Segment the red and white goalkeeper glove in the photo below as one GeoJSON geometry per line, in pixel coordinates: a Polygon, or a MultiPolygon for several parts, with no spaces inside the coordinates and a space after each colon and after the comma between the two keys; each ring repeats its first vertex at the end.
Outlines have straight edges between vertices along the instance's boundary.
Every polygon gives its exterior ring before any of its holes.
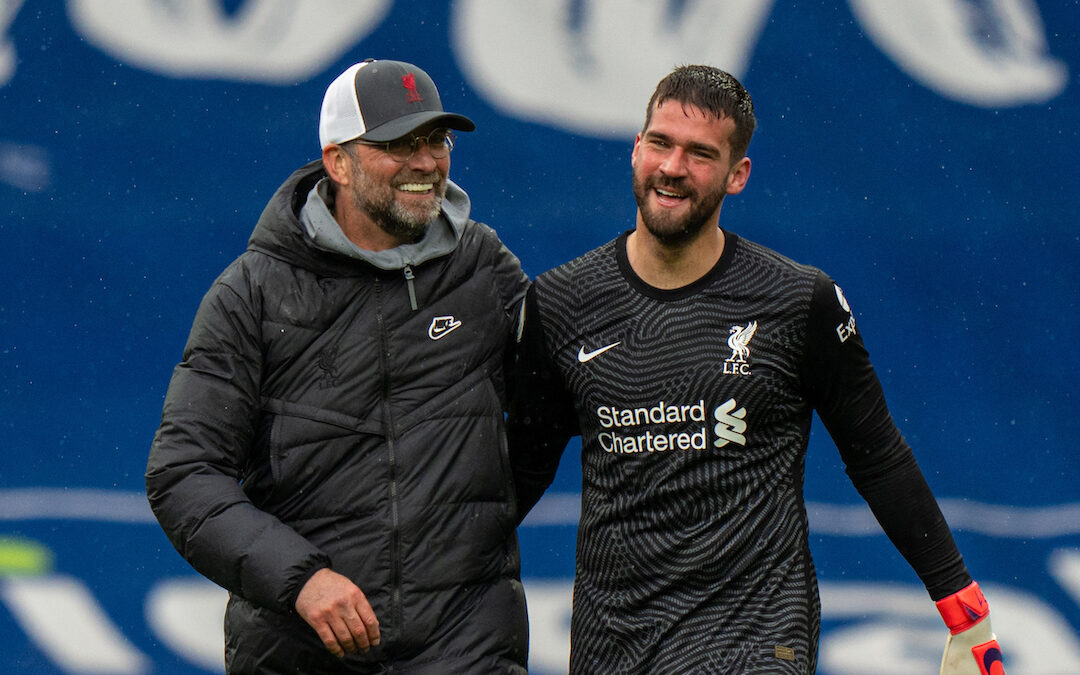
{"type": "Polygon", "coordinates": [[[936,602],[937,607],[950,632],[945,648],[939,675],[1005,675],[1004,667],[1000,648],[991,629],[988,604],[977,583],[973,581],[970,585],[936,602]]]}

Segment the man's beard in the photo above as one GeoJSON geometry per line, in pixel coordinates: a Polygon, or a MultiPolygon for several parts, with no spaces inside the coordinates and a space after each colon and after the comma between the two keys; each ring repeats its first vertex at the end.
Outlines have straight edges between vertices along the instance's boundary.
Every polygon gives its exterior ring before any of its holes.
{"type": "Polygon", "coordinates": [[[404,171],[394,176],[389,186],[376,184],[357,163],[353,172],[352,196],[355,206],[366,213],[388,234],[400,241],[410,243],[418,242],[423,236],[429,223],[439,215],[447,187],[445,176],[436,170],[428,175],[404,171]],[[396,199],[396,186],[410,183],[431,183],[433,187],[432,203],[426,207],[422,205],[407,206],[396,199]]]}
{"type": "Polygon", "coordinates": [[[641,178],[635,170],[632,176],[633,191],[643,222],[650,233],[663,245],[672,247],[684,244],[695,239],[705,226],[710,224],[725,195],[726,185],[715,191],[706,194],[703,198],[699,197],[697,191],[690,189],[683,178],[669,179],[654,176],[641,178]],[[666,189],[683,195],[691,205],[690,211],[680,218],[661,208],[654,210],[647,197],[657,188],[666,189]]]}

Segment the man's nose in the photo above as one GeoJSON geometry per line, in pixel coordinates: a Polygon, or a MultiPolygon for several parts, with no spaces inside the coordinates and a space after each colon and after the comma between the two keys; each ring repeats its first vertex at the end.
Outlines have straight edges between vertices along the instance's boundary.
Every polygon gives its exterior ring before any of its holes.
{"type": "Polygon", "coordinates": [[[414,150],[408,161],[410,167],[421,169],[432,170],[437,164],[436,158],[432,155],[430,147],[425,139],[418,139],[414,150]]]}
{"type": "Polygon", "coordinates": [[[681,176],[686,174],[686,156],[684,151],[680,148],[676,147],[671,150],[660,164],[659,168],[665,175],[674,176],[681,176]]]}

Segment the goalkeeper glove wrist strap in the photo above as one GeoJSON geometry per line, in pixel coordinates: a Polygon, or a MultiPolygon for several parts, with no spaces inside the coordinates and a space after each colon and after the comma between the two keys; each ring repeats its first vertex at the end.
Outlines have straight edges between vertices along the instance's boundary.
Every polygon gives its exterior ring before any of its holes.
{"type": "Polygon", "coordinates": [[[936,602],[936,606],[949,629],[951,634],[955,635],[968,629],[977,624],[989,615],[989,606],[977,582],[972,581],[968,586],[936,602]]]}

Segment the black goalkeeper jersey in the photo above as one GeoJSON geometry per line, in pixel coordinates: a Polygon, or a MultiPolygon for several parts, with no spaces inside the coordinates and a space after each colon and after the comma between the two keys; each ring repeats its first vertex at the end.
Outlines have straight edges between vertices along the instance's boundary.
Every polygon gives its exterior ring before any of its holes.
{"type": "Polygon", "coordinates": [[[893,422],[852,313],[839,287],[826,274],[727,232],[724,253],[709,274],[687,287],[668,291],[649,287],[634,274],[625,255],[627,234],[537,278],[528,295],[510,422],[510,442],[522,519],[553,479],[560,455],[571,435],[582,435],[582,509],[578,533],[571,633],[571,673],[813,673],[816,667],[820,609],[802,488],[812,412],[816,410],[836,443],[850,477],[885,530],[937,600],[971,581],[947,526],[909,448],[893,422]]]}

